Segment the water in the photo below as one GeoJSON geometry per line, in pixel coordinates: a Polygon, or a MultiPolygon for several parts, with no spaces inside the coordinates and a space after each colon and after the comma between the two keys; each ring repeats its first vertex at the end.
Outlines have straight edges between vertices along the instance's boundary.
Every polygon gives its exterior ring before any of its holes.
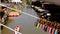
{"type": "MultiPolygon", "coordinates": [[[[11,27],[11,28],[15,29],[16,26],[19,25],[21,26],[21,33],[24,34],[49,34],[40,29],[36,29],[35,25],[38,19],[34,18],[24,14],[21,14],[18,18],[10,22],[8,22],[7,26],[11,27]]],[[[29,8],[25,8],[23,11],[33,15],[36,16],[37,16],[36,12],[33,10],[29,8]]],[[[2,34],[12,34],[12,31],[6,28],[5,27],[2,31],[2,34]]]]}

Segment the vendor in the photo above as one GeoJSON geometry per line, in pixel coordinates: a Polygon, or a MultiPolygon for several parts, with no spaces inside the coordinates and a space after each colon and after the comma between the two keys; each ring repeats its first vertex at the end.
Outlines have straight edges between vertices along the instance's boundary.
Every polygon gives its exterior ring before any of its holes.
{"type": "Polygon", "coordinates": [[[8,8],[0,6],[0,22],[2,22],[2,19],[5,13],[5,10],[8,8]]]}

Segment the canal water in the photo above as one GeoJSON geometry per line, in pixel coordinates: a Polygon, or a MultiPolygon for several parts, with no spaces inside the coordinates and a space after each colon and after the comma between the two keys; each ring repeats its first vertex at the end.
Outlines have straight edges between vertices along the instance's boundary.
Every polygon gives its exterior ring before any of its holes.
{"type": "MultiPolygon", "coordinates": [[[[46,32],[44,32],[44,31],[40,29],[36,29],[35,25],[38,19],[32,17],[24,14],[21,14],[20,16],[12,21],[10,20],[11,21],[6,24],[7,26],[13,28],[11,29],[15,29],[16,26],[19,25],[21,26],[21,33],[24,34],[50,34],[46,32]]],[[[25,12],[38,17],[38,16],[34,10],[30,8],[25,7],[23,10],[23,12],[25,12]]],[[[12,31],[4,27],[3,31],[2,29],[2,34],[12,34],[12,31]]]]}

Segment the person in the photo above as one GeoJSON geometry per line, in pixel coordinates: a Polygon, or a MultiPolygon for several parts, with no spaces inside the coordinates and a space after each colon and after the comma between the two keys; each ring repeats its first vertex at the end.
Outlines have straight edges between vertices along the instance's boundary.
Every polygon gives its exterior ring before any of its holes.
{"type": "MultiPolygon", "coordinates": [[[[4,18],[3,18],[5,14],[6,7],[4,7],[0,6],[0,23],[3,24],[4,24],[3,21],[4,23],[4,18]]],[[[1,26],[1,31],[3,28],[3,26],[1,26]]]]}
{"type": "Polygon", "coordinates": [[[60,24],[58,22],[57,24],[58,34],[60,34],[60,24]]]}
{"type": "MultiPolygon", "coordinates": [[[[0,23],[2,23],[2,18],[4,14],[4,12],[2,10],[2,6],[0,6],[0,23]]],[[[1,31],[3,28],[3,26],[1,26],[1,31]]]]}
{"type": "Polygon", "coordinates": [[[11,33],[14,34],[21,34],[23,33],[19,33],[21,29],[19,28],[22,28],[18,25],[15,29],[15,31],[11,33]]]}
{"type": "Polygon", "coordinates": [[[4,22],[4,16],[6,12],[7,7],[6,9],[6,7],[2,7],[2,11],[0,12],[1,18],[2,21],[0,22],[4,22]]]}
{"type": "Polygon", "coordinates": [[[1,16],[2,8],[0,5],[0,21],[1,23],[1,18],[2,14],[1,16]]]}

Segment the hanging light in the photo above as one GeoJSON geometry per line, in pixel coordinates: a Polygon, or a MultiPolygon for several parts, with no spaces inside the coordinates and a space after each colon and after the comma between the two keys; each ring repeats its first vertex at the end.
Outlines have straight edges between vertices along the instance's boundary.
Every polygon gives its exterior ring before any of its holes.
{"type": "Polygon", "coordinates": [[[51,14],[49,13],[47,13],[47,17],[48,15],[47,19],[50,20],[50,18],[51,14]]]}
{"type": "Polygon", "coordinates": [[[39,7],[35,6],[36,9],[39,9],[39,7]]]}
{"type": "Polygon", "coordinates": [[[47,13],[47,16],[51,16],[51,14],[49,13],[47,13]]]}
{"type": "Polygon", "coordinates": [[[43,18],[45,17],[43,16],[42,16],[43,18]]]}
{"type": "Polygon", "coordinates": [[[11,0],[11,2],[17,2],[22,3],[22,1],[20,0],[11,0]]]}
{"type": "Polygon", "coordinates": [[[31,6],[34,7],[34,5],[31,6]]]}
{"type": "Polygon", "coordinates": [[[39,9],[37,10],[41,12],[46,11],[42,9],[39,9]]]}

